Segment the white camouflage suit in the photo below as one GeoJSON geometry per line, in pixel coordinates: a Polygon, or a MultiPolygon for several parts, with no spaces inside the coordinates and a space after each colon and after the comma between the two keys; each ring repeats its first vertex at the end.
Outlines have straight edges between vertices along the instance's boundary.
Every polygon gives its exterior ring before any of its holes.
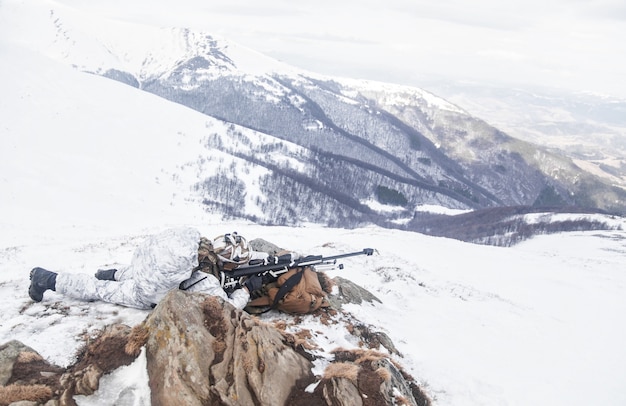
{"type": "MultiPolygon", "coordinates": [[[[89,301],[99,300],[141,309],[151,309],[173,288],[178,288],[179,284],[188,279],[201,280],[187,290],[191,292],[199,292],[220,297],[240,309],[244,308],[250,297],[246,289],[237,289],[229,297],[221,287],[216,277],[193,269],[198,266],[198,250],[201,233],[193,228],[177,228],[167,230],[149,238],[136,249],[129,266],[119,269],[115,274],[115,281],[98,280],[92,275],[58,273],[56,280],[56,291],[67,296],[89,301]]],[[[264,257],[268,255],[263,253],[256,253],[264,257]]]]}

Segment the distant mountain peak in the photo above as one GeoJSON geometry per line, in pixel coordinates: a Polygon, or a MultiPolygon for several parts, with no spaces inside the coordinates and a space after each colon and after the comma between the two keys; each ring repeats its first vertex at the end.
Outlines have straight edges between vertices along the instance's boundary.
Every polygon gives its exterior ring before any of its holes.
{"type": "MultiPolygon", "coordinates": [[[[123,114],[137,115],[155,95],[171,102],[163,104],[177,111],[171,120],[162,120],[158,134],[172,144],[195,145],[182,155],[171,158],[168,173],[174,181],[184,177],[188,190],[186,201],[227,218],[246,218],[260,223],[286,225],[312,223],[349,227],[371,224],[415,230],[419,228],[418,206],[435,205],[450,209],[471,210],[505,206],[566,205],[626,213],[626,192],[599,181],[559,154],[512,137],[441,98],[419,88],[345,78],[334,78],[303,71],[202,31],[185,28],[165,28],[100,18],[93,14],[86,18],[74,10],[58,7],[51,13],[36,14],[48,29],[29,40],[29,46],[44,50],[45,56],[61,62],[83,82],[82,71],[101,75],[134,86],[126,92],[109,91],[105,82],[98,80],[99,91],[112,97],[136,97],[133,103],[125,104],[123,114]],[[201,127],[186,128],[187,122],[179,119],[183,105],[186,118],[201,127]],[[380,210],[381,205],[391,205],[394,210],[380,210]]],[[[115,128],[117,139],[126,139],[147,144],[155,142],[149,122],[142,122],[140,129],[115,128]]],[[[81,121],[100,122],[111,119],[103,115],[105,97],[94,112],[82,109],[81,121]]],[[[95,96],[81,90],[79,105],[89,104],[95,96]]],[[[29,32],[11,26],[10,39],[29,32]]],[[[74,83],[58,81],[57,88],[75,88],[74,83]]],[[[153,114],[168,116],[160,103],[153,114]]],[[[59,142],[66,142],[61,129],[59,142]]]]}

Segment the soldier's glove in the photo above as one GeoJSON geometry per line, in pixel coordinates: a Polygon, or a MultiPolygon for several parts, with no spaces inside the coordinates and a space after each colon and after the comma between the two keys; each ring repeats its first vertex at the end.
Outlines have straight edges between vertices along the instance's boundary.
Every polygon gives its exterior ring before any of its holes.
{"type": "Polygon", "coordinates": [[[262,288],[262,277],[258,275],[253,275],[249,277],[248,277],[244,283],[243,284],[248,290],[251,293],[262,288]]]}

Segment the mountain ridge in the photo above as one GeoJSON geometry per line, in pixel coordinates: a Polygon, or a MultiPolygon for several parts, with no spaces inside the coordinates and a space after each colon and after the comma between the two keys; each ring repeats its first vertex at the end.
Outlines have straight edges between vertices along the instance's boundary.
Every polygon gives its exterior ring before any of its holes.
{"type": "MultiPolygon", "coordinates": [[[[180,162],[185,167],[193,167],[198,176],[192,185],[196,199],[227,218],[242,217],[268,224],[300,224],[309,222],[348,227],[369,223],[410,229],[416,206],[438,204],[453,209],[478,209],[536,204],[557,204],[623,213],[625,192],[617,190],[579,169],[569,160],[530,143],[513,138],[454,105],[422,89],[341,78],[331,78],[296,69],[204,33],[178,28],[123,26],[137,35],[130,41],[122,41],[128,32],[93,28],[84,22],[80,29],[72,27],[75,21],[56,9],[47,18],[55,33],[54,40],[43,38],[46,55],[82,71],[114,79],[225,122],[225,132],[209,132],[198,152],[203,158],[196,162],[180,162]],[[400,210],[377,210],[366,203],[378,199],[377,192],[382,188],[400,196],[400,210]],[[219,164],[224,153],[232,157],[227,164],[219,164]],[[88,53],[81,46],[89,43],[88,53]]],[[[106,28],[109,21],[99,21],[106,28]]]]}

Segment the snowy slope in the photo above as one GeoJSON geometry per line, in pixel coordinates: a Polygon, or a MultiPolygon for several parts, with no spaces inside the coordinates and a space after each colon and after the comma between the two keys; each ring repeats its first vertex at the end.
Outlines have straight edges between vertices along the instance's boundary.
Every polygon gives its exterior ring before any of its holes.
{"type": "MultiPolygon", "coordinates": [[[[375,294],[383,303],[346,306],[354,317],[389,335],[403,357],[395,357],[425,388],[437,405],[515,405],[520,404],[579,405],[591,404],[620,405],[626,401],[626,389],[623,384],[626,368],[626,329],[622,321],[626,310],[624,262],[626,236],[623,232],[603,233],[581,233],[540,237],[512,248],[476,246],[456,241],[376,228],[346,230],[311,227],[292,229],[237,223],[204,223],[197,224],[206,235],[235,229],[251,238],[261,237],[304,253],[320,253],[326,255],[375,247],[379,253],[371,257],[356,257],[344,260],[345,269],[330,272],[360,284],[375,294]]],[[[28,271],[32,266],[41,265],[62,272],[92,273],[99,267],[128,262],[134,248],[145,235],[141,233],[102,234],[106,225],[89,227],[76,226],[68,230],[59,229],[43,244],[3,245],[0,249],[0,292],[5,302],[0,320],[0,343],[16,338],[33,347],[49,360],[62,365],[71,362],[73,353],[87,336],[108,323],[121,322],[134,325],[146,316],[147,312],[101,303],[83,303],[65,299],[53,292],[47,292],[43,303],[35,304],[27,297],[28,271]]],[[[358,344],[343,327],[326,326],[307,316],[298,328],[311,328],[322,347],[317,354],[328,357],[328,351],[338,347],[354,347],[358,344]]],[[[131,382],[143,379],[140,368],[125,380],[131,382]]],[[[268,313],[264,318],[291,320],[288,316],[268,313]]],[[[324,359],[317,362],[317,374],[323,370],[324,359]]],[[[2,234],[19,234],[3,227],[2,234]]]]}
{"type": "Polygon", "coordinates": [[[50,58],[74,67],[79,70],[97,73],[103,73],[111,68],[133,73],[140,80],[150,79],[169,71],[182,62],[201,54],[208,54],[213,50],[226,51],[222,59],[212,59],[213,65],[206,70],[207,78],[227,72],[243,75],[263,74],[279,70],[284,73],[295,70],[288,65],[222,38],[215,38],[206,31],[192,31],[188,29],[154,24],[147,25],[122,20],[128,16],[112,13],[111,17],[103,13],[89,13],[74,7],[73,2],[42,0],[35,3],[23,3],[11,0],[3,3],[0,18],[3,26],[0,30],[13,40],[50,58]]]}
{"type": "MultiPolygon", "coordinates": [[[[240,151],[276,141],[273,137],[235,126],[241,134],[239,140],[233,141],[227,130],[233,126],[147,93],[101,77],[77,71],[38,52],[11,42],[1,42],[0,53],[12,63],[0,66],[3,97],[0,101],[0,114],[3,118],[0,134],[0,182],[3,192],[0,208],[7,219],[20,221],[26,219],[41,224],[70,216],[72,223],[91,223],[95,214],[100,222],[127,225],[129,216],[133,223],[142,224],[157,215],[164,223],[206,215],[198,203],[199,195],[191,189],[225,166],[247,182],[246,211],[263,217],[254,206],[259,194],[255,189],[256,181],[268,171],[224,152],[233,149],[240,151]],[[118,186],[121,181],[127,184],[134,193],[118,186]],[[218,149],[214,145],[226,145],[230,148],[218,149]]],[[[285,141],[281,143],[282,153],[267,158],[268,162],[288,161],[294,167],[301,165],[291,155],[305,156],[301,148],[285,141]]]]}
{"type": "MultiPolygon", "coordinates": [[[[28,270],[37,265],[61,272],[92,273],[98,268],[128,263],[136,245],[147,235],[173,225],[195,225],[208,236],[234,230],[252,238],[261,237],[299,252],[329,255],[372,247],[378,250],[377,256],[344,259],[345,269],[331,274],[344,276],[372,291],[383,303],[347,306],[353,316],[387,333],[403,356],[398,359],[440,405],[505,405],[544,404],[555,405],[626,405],[626,327],[622,321],[626,310],[626,232],[574,233],[536,238],[512,248],[488,247],[374,227],[353,230],[331,229],[313,226],[294,229],[222,222],[189,197],[191,188],[212,170],[211,162],[221,160],[241,169],[245,164],[228,154],[204,146],[209,137],[227,137],[227,124],[110,80],[77,71],[47,56],[47,47],[34,47],[28,37],[10,38],[0,35],[0,54],[4,63],[0,64],[0,191],[0,295],[4,302],[0,318],[0,344],[15,338],[34,348],[52,362],[66,366],[84,339],[106,324],[120,322],[135,325],[148,313],[107,304],[69,301],[50,291],[39,305],[27,298],[28,270]]],[[[322,356],[337,346],[354,346],[356,341],[341,328],[329,329],[308,316],[301,327],[314,327],[322,356]]],[[[145,372],[139,364],[125,372],[122,381],[136,384],[139,392],[145,391],[145,372]]],[[[14,2],[3,1],[0,29],[25,22],[10,17],[14,2]]],[[[87,404],[111,404],[112,394],[97,394],[103,398],[82,399],[87,404]]],[[[254,183],[258,168],[250,167],[248,182],[254,183]]],[[[244,131],[245,135],[260,142],[260,134],[244,131]]],[[[269,313],[268,318],[286,316],[269,313]]],[[[38,35],[25,27],[23,32],[38,35]]]]}

